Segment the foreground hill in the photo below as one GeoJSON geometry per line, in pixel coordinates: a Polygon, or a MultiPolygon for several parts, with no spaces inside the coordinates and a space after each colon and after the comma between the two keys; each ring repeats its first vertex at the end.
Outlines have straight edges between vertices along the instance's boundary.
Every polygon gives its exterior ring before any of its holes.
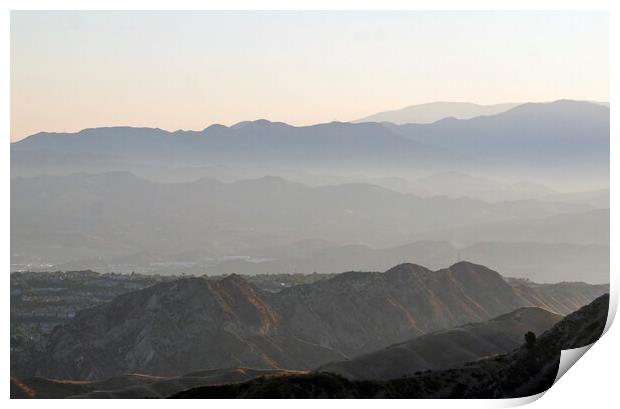
{"type": "Polygon", "coordinates": [[[11,398],[38,398],[42,399],[57,398],[115,398],[119,399],[136,398],[163,398],[175,393],[194,387],[246,381],[261,376],[269,376],[299,374],[300,372],[280,370],[262,370],[247,368],[233,368],[227,369],[194,372],[177,377],[165,377],[134,373],[114,377],[106,380],[88,381],[82,381],[60,380],[37,377],[21,380],[11,377],[11,398]]]}
{"type": "Polygon", "coordinates": [[[558,370],[561,350],[581,347],[595,342],[601,335],[605,326],[609,305],[609,296],[605,294],[581,309],[567,316],[539,337],[532,346],[525,345],[511,353],[470,363],[460,368],[428,372],[413,376],[386,382],[370,381],[351,381],[338,375],[327,373],[261,378],[243,383],[201,387],[182,392],[172,397],[179,398],[508,398],[528,396],[543,392],[552,386],[558,370]]]}
{"type": "Polygon", "coordinates": [[[366,353],[434,331],[489,319],[525,306],[539,306],[559,314],[566,314],[608,290],[608,285],[564,284],[552,286],[509,283],[498,273],[483,266],[462,262],[445,269],[434,271],[413,264],[402,264],[382,273],[349,272],[311,284],[294,286],[275,293],[263,292],[235,274],[220,280],[191,278],[162,283],[142,290],[122,295],[109,303],[80,312],[74,319],[54,330],[32,362],[12,371],[19,378],[34,375],[66,379],[104,379],[124,373],[140,372],[163,376],[179,375],[200,370],[243,366],[270,369],[286,368],[303,370],[366,353]]]}
{"type": "Polygon", "coordinates": [[[346,361],[331,363],[318,368],[316,372],[328,372],[341,375],[348,379],[365,380],[386,380],[395,379],[421,371],[443,369],[459,366],[480,358],[509,352],[522,344],[524,334],[529,331],[539,335],[559,321],[563,317],[541,308],[533,307],[524,307],[491,320],[427,334],[403,343],[393,345],[387,348],[346,361]]]}
{"type": "MultiPolygon", "coordinates": [[[[390,379],[422,369],[457,366],[468,361],[495,354],[507,352],[522,344],[524,333],[531,330],[539,334],[560,320],[561,316],[536,307],[525,307],[505,315],[480,323],[470,324],[449,330],[440,331],[351,360],[325,365],[316,371],[338,373],[348,378],[390,379]]],[[[230,368],[199,371],[176,377],[166,377],[132,373],[111,378],[106,380],[76,381],[32,377],[24,379],[11,378],[11,397],[50,398],[81,397],[92,398],[131,398],[164,397],[193,387],[241,382],[264,376],[296,375],[303,372],[271,369],[230,368]]]]}

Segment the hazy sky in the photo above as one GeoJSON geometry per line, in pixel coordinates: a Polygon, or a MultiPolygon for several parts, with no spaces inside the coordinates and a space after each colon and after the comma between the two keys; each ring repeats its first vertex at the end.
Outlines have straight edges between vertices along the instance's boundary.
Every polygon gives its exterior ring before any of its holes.
{"type": "Polygon", "coordinates": [[[296,124],[352,120],[377,112],[431,101],[469,101],[481,103],[547,101],[563,98],[606,101],[609,97],[608,20],[607,13],[575,12],[229,12],[56,12],[13,12],[11,16],[11,140],[16,140],[40,131],[75,131],[89,127],[120,125],[160,127],[167,130],[202,129],[215,122],[230,125],[240,121],[262,118],[296,124]]]}

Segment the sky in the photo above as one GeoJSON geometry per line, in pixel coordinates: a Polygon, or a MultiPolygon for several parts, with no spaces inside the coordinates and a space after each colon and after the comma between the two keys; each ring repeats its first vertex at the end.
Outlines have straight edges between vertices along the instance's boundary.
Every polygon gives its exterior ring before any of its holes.
{"type": "Polygon", "coordinates": [[[11,138],[12,142],[41,131],[74,132],[85,128],[122,125],[156,127],[172,131],[179,129],[201,130],[214,123],[229,124],[262,118],[298,125],[335,121],[350,121],[379,112],[421,103],[440,101],[466,101],[485,104],[508,102],[541,102],[562,99],[609,101],[608,13],[601,12],[267,12],[110,12],[22,11],[11,13],[11,138]]]}

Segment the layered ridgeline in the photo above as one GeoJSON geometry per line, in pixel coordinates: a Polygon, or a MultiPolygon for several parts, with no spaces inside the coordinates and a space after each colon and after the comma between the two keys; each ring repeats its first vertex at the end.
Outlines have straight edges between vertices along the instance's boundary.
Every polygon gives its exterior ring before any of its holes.
{"type": "Polygon", "coordinates": [[[542,392],[551,387],[557,374],[562,350],[583,347],[596,341],[602,334],[606,323],[609,305],[609,295],[605,294],[579,310],[567,316],[531,343],[525,344],[512,353],[471,362],[459,368],[431,371],[390,381],[351,381],[339,375],[324,372],[302,375],[263,377],[248,382],[195,388],[173,396],[179,398],[410,398],[511,398],[529,396],[542,392]]]}
{"type": "Polygon", "coordinates": [[[33,361],[13,371],[16,376],[36,375],[64,379],[102,379],[125,373],[138,372],[156,375],[177,375],[207,369],[236,367],[310,369],[329,362],[340,361],[438,330],[490,319],[526,306],[537,306],[559,314],[570,313],[608,290],[608,286],[563,283],[554,285],[535,285],[523,282],[509,283],[499,274],[483,266],[462,262],[435,272],[413,264],[402,264],[383,273],[348,272],[312,284],[295,286],[276,293],[262,292],[236,274],[223,279],[189,278],[163,283],[135,292],[122,295],[110,303],[83,311],[68,323],[55,329],[33,361]]]}
{"type": "MultiPolygon", "coordinates": [[[[539,334],[550,328],[563,317],[538,307],[524,307],[488,321],[471,324],[422,336],[411,341],[349,361],[325,365],[315,371],[339,373],[351,379],[353,373],[375,379],[392,379],[400,376],[394,376],[423,368],[444,366],[452,367],[484,357],[511,351],[523,342],[523,336],[528,330],[539,334]],[[396,350],[400,353],[385,353],[396,350]]],[[[126,398],[165,397],[195,387],[240,382],[263,376],[295,375],[303,372],[272,369],[229,368],[201,371],[174,377],[166,377],[132,373],[104,380],[78,381],[58,380],[41,377],[34,377],[22,379],[11,378],[11,397],[50,398],[79,397],[96,398],[126,398]]]]}
{"type": "Polygon", "coordinates": [[[124,127],[87,129],[76,133],[39,133],[11,145],[11,262],[13,271],[57,269],[160,273],[298,272],[337,272],[362,268],[383,271],[397,262],[411,259],[403,245],[420,248],[411,252],[422,263],[436,269],[460,256],[492,267],[506,274],[546,282],[577,279],[592,282],[608,281],[609,224],[608,160],[609,144],[609,107],[586,102],[559,101],[545,104],[524,104],[500,113],[462,120],[446,119],[430,124],[332,123],[301,127],[261,120],[230,126],[213,125],[199,132],[124,127]],[[264,249],[328,239],[334,247],[310,254],[308,246],[303,257],[276,256],[264,249]],[[539,183],[565,191],[583,189],[587,192],[559,193],[539,183]],[[417,242],[443,242],[430,246],[417,242]],[[259,175],[280,175],[252,179],[259,175]]]}
{"type": "Polygon", "coordinates": [[[444,267],[446,260],[457,260],[457,255],[496,268],[505,273],[547,282],[578,279],[590,282],[606,282],[609,274],[609,209],[598,209],[587,203],[532,200],[505,201],[494,203],[469,198],[422,197],[362,183],[314,187],[273,176],[227,183],[205,178],[194,182],[168,183],[150,181],[126,172],[99,173],[11,179],[11,261],[16,270],[37,268],[67,270],[91,269],[101,271],[245,273],[268,272],[338,272],[363,268],[382,271],[399,261],[414,259],[434,268],[444,267]],[[366,245],[348,245],[352,240],[366,245]]]}
{"type": "Polygon", "coordinates": [[[595,103],[562,100],[551,103],[523,104],[501,113],[462,120],[446,119],[430,124],[343,123],[339,122],[300,127],[263,120],[240,123],[231,127],[213,125],[201,131],[184,131],[168,132],[160,129],[119,127],[87,129],[76,133],[39,133],[13,144],[11,148],[12,175],[78,171],[100,171],[141,165],[174,166],[202,166],[267,163],[273,165],[356,167],[366,169],[379,168],[440,168],[453,167],[456,160],[462,166],[500,163],[504,166],[533,166],[545,168],[562,164],[572,168],[607,168],[609,161],[609,108],[595,103]]]}

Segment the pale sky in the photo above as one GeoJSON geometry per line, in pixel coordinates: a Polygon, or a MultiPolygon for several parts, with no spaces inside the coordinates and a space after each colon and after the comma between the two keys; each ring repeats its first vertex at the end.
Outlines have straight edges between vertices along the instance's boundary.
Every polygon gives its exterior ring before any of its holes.
{"type": "Polygon", "coordinates": [[[349,121],[381,111],[401,108],[408,105],[438,101],[467,101],[479,103],[550,101],[564,98],[603,101],[609,100],[608,14],[598,12],[168,12],[11,12],[11,140],[16,140],[40,131],[75,131],[91,127],[121,125],[200,130],[214,123],[229,125],[242,121],[262,118],[299,125],[333,121],[349,121]]]}

